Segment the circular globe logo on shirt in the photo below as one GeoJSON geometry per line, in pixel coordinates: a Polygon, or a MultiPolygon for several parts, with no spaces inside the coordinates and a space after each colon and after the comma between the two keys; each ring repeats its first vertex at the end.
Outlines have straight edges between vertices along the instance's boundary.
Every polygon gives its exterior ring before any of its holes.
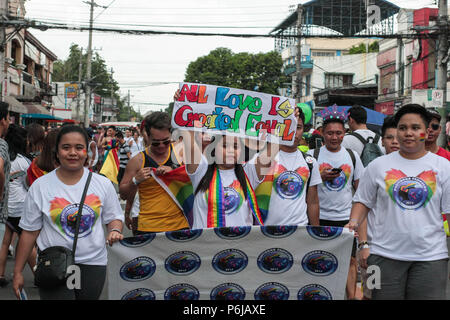
{"type": "Polygon", "coordinates": [[[413,210],[421,208],[424,204],[428,196],[428,190],[427,186],[425,182],[419,178],[415,177],[405,177],[398,180],[393,186],[393,197],[395,201],[401,208],[413,210]]]}
{"type": "Polygon", "coordinates": [[[228,215],[232,214],[237,211],[240,207],[242,200],[240,195],[234,188],[230,187],[224,187],[224,200],[225,214],[228,215]]]}
{"type": "Polygon", "coordinates": [[[303,189],[304,183],[303,179],[301,177],[297,172],[293,171],[285,171],[279,175],[276,181],[275,188],[279,196],[284,199],[296,199],[301,193],[303,189]]]}
{"type": "Polygon", "coordinates": [[[328,190],[333,191],[339,191],[343,189],[345,187],[346,183],[346,177],[344,172],[342,171],[341,171],[339,176],[332,180],[328,181],[325,182],[325,185],[328,190]]]}
{"type": "Polygon", "coordinates": [[[240,285],[233,283],[224,283],[219,285],[212,289],[210,296],[211,300],[218,300],[229,301],[244,300],[246,295],[245,291],[240,285]]]}
{"type": "MultiPolygon", "coordinates": [[[[61,212],[60,220],[61,226],[67,236],[74,238],[76,226],[76,222],[78,213],[79,204],[72,204],[65,207],[61,212]]],[[[90,207],[84,203],[83,207],[78,237],[81,238],[88,236],[91,233],[93,224],[95,223],[96,217],[94,210],[90,207]]]]}

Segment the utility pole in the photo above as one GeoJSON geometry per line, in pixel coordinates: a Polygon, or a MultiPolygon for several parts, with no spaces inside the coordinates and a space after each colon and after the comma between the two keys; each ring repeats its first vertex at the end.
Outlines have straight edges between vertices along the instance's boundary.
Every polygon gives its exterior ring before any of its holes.
{"type": "Polygon", "coordinates": [[[131,116],[131,112],[130,99],[130,90],[128,90],[128,118],[129,120],[131,116]]]}
{"type": "Polygon", "coordinates": [[[301,40],[302,40],[301,36],[302,34],[301,30],[302,28],[302,24],[301,24],[303,8],[301,4],[298,4],[297,9],[297,45],[296,68],[296,79],[294,88],[295,99],[296,103],[299,103],[302,95],[302,82],[301,63],[302,59],[301,44],[301,40]]]}
{"type": "Polygon", "coordinates": [[[449,57],[449,42],[448,32],[449,20],[447,15],[448,13],[448,7],[447,0],[439,0],[439,6],[438,21],[439,33],[438,42],[439,44],[437,62],[437,89],[443,91],[443,98],[442,96],[443,104],[443,109],[441,115],[441,132],[437,142],[439,146],[445,147],[446,143],[446,132],[445,132],[448,113],[447,108],[447,69],[449,57]]]}
{"type": "Polygon", "coordinates": [[[81,89],[82,71],[82,58],[83,48],[80,48],[79,66],[78,75],[78,80],[77,97],[76,116],[76,120],[79,121],[80,121],[80,104],[81,96],[80,98],[81,89]]]}
{"type": "Polygon", "coordinates": [[[92,52],[92,36],[93,20],[94,8],[95,4],[94,0],[89,1],[91,2],[84,2],[90,5],[90,21],[89,38],[87,52],[87,63],[86,82],[85,80],[86,86],[85,95],[84,118],[84,125],[86,128],[89,127],[89,111],[91,100],[91,89],[90,85],[91,79],[91,74],[92,52]]]}
{"type": "MultiPolygon", "coordinates": [[[[0,26],[0,73],[1,89],[0,96],[3,102],[3,95],[5,91],[4,85],[5,85],[6,72],[5,67],[5,59],[6,51],[5,53],[6,43],[6,27],[7,26],[4,25],[0,26]]],[[[8,12],[8,0],[0,0],[0,16],[1,22],[5,22],[7,20],[8,12]]]]}

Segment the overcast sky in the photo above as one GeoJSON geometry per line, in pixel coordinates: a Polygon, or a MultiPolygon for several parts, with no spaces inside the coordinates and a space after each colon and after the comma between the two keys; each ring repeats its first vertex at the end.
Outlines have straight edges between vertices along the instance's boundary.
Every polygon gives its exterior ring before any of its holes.
{"type": "MultiPolygon", "coordinates": [[[[268,52],[274,49],[274,40],[270,38],[258,38],[246,39],[227,37],[176,36],[172,35],[144,36],[125,35],[114,33],[93,32],[93,46],[105,60],[108,67],[113,69],[115,78],[121,88],[121,95],[126,96],[130,90],[131,104],[143,114],[150,110],[159,110],[170,102],[179,82],[184,80],[185,72],[189,63],[219,47],[228,47],[234,52],[268,52]],[[155,82],[172,82],[164,85],[156,85],[155,82]]],[[[147,0],[96,0],[97,4],[108,8],[97,7],[94,12],[95,26],[99,27],[162,30],[171,31],[267,34],[289,15],[289,5],[296,5],[300,1],[284,0],[169,0],[165,1],[147,0]],[[219,29],[212,29],[213,26],[228,27],[219,29]]],[[[89,5],[81,0],[28,0],[25,5],[27,18],[54,22],[88,26],[89,18],[89,5]]],[[[70,44],[74,43],[84,48],[88,46],[88,32],[79,32],[63,30],[48,30],[44,32],[35,29],[29,31],[62,60],[68,57],[70,44]]],[[[402,7],[412,8],[435,7],[433,0],[401,0],[390,2],[402,7]]]]}

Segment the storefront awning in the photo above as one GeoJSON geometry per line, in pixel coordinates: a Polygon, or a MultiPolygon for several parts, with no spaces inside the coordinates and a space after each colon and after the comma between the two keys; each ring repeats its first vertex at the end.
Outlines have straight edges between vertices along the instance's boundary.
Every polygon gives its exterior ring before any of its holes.
{"type": "Polygon", "coordinates": [[[51,113],[44,107],[41,104],[35,103],[24,102],[23,104],[27,109],[27,113],[30,114],[38,114],[51,115],[51,113]]]}
{"type": "Polygon", "coordinates": [[[22,117],[21,115],[22,119],[34,119],[51,120],[58,120],[62,121],[64,119],[48,114],[34,113],[35,114],[31,113],[27,114],[23,114],[22,117]]]}
{"type": "Polygon", "coordinates": [[[11,96],[5,96],[4,99],[5,102],[9,104],[9,111],[22,114],[28,112],[28,109],[19,101],[13,97],[11,96]]]}

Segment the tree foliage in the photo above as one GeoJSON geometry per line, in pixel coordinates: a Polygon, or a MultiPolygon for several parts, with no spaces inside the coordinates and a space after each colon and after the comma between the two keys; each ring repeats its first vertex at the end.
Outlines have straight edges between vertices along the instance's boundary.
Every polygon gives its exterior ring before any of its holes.
{"type": "MultiPolygon", "coordinates": [[[[356,54],[367,53],[366,45],[365,43],[361,43],[357,46],[355,45],[351,47],[348,54],[356,54]]],[[[379,43],[376,41],[375,41],[369,45],[369,53],[374,52],[379,52],[379,43]]]]}
{"type": "Polygon", "coordinates": [[[274,51],[267,53],[263,53],[253,54],[244,52],[235,54],[229,48],[217,48],[205,56],[199,58],[188,65],[185,76],[185,82],[201,83],[231,87],[273,94],[278,94],[278,88],[282,87],[282,83],[288,80],[281,71],[282,67],[282,60],[280,55],[274,51]]]}

